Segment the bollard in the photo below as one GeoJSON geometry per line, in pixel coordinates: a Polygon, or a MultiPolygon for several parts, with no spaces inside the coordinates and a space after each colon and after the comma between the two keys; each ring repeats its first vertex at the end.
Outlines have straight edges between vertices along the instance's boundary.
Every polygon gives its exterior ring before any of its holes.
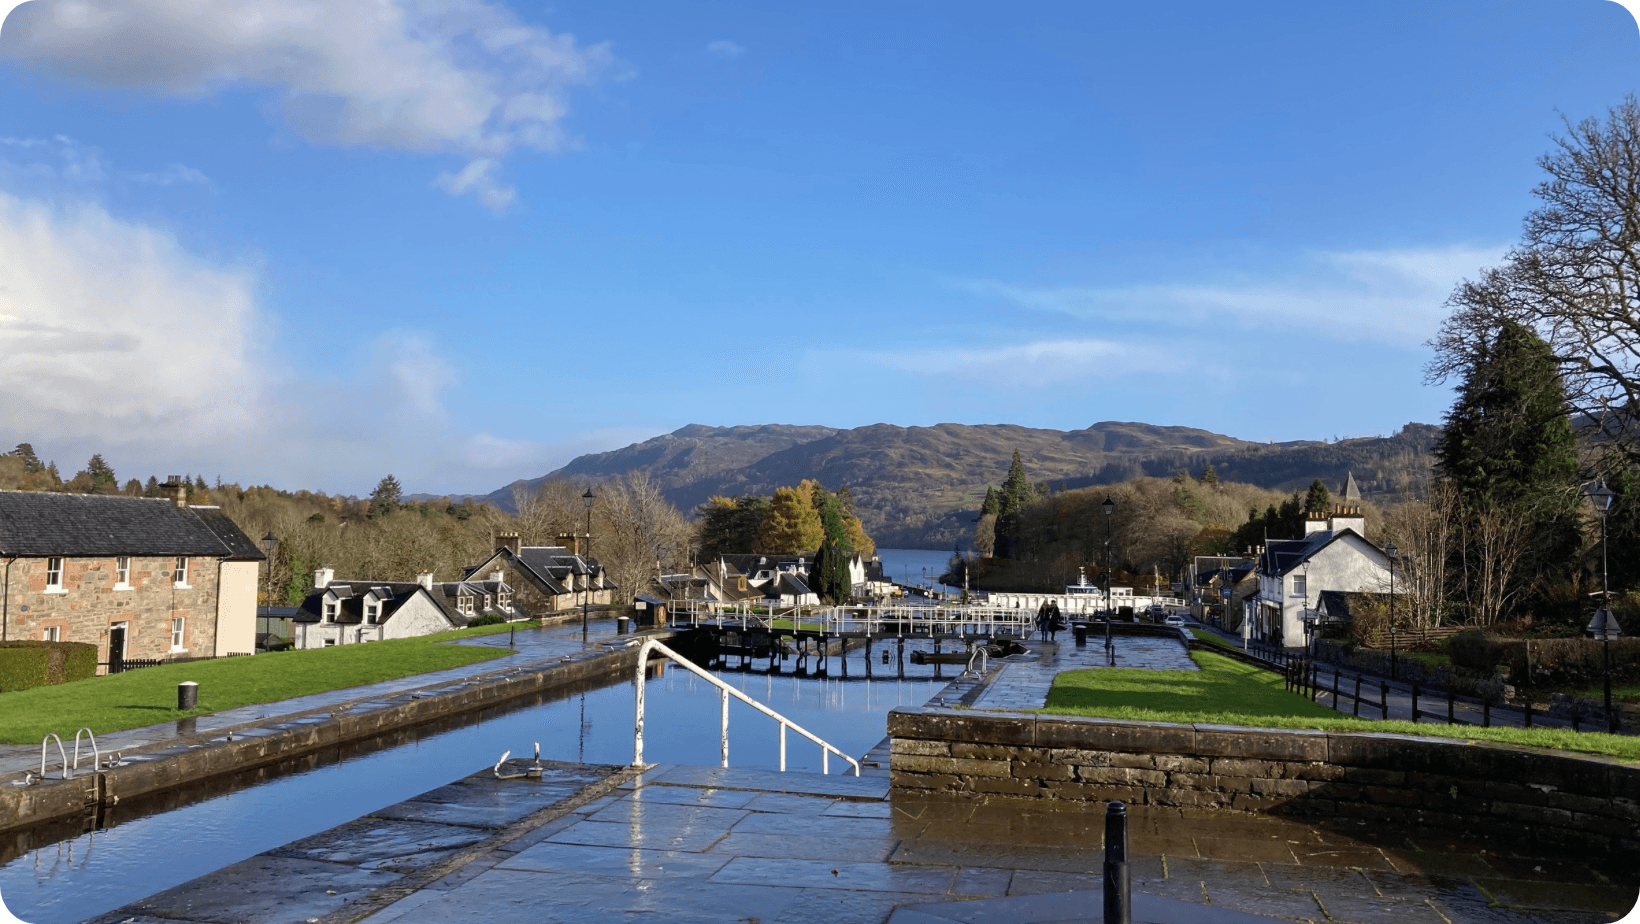
{"type": "Polygon", "coordinates": [[[1482,706],[1483,716],[1482,727],[1490,727],[1490,700],[1487,698],[1483,698],[1482,706]]]}
{"type": "Polygon", "coordinates": [[[1454,693],[1449,681],[1447,692],[1447,718],[1448,724],[1455,724],[1454,713],[1454,693]]]}
{"type": "Polygon", "coordinates": [[[198,683],[189,681],[180,683],[177,689],[177,707],[179,711],[190,711],[198,708],[198,683]]]}
{"type": "Polygon", "coordinates": [[[1340,687],[1340,671],[1335,667],[1332,688],[1333,709],[1340,711],[1339,701],[1340,687]]]}
{"type": "Polygon", "coordinates": [[[1388,720],[1387,691],[1387,683],[1380,682],[1380,692],[1381,720],[1388,720]]]}
{"type": "Polygon", "coordinates": [[[1127,807],[1122,801],[1112,801],[1107,804],[1107,811],[1104,844],[1103,886],[1104,924],[1130,924],[1130,870],[1127,855],[1127,807]]]}
{"type": "Polygon", "coordinates": [[[1419,719],[1418,701],[1419,697],[1419,687],[1417,683],[1413,683],[1411,687],[1411,721],[1416,724],[1419,719]]]}
{"type": "Polygon", "coordinates": [[[631,625],[632,621],[630,617],[622,615],[617,618],[617,634],[623,635],[631,633],[631,625]]]}
{"type": "Polygon", "coordinates": [[[1524,728],[1532,728],[1532,718],[1533,706],[1529,699],[1525,704],[1524,709],[1524,728]]]}
{"type": "Polygon", "coordinates": [[[1087,638],[1087,632],[1088,628],[1086,624],[1079,623],[1072,626],[1075,640],[1075,645],[1079,647],[1085,646],[1087,638]]]}

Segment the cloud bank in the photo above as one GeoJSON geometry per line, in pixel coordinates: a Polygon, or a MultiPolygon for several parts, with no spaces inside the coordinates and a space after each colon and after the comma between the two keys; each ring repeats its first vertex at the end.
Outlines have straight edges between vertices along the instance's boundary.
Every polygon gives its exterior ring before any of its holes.
{"type": "Polygon", "coordinates": [[[558,151],[574,143],[564,127],[570,89],[613,75],[617,66],[607,44],[586,45],[522,21],[505,6],[480,0],[97,0],[34,0],[13,10],[0,33],[0,56],[78,84],[131,89],[176,97],[203,97],[236,85],[271,90],[274,105],[290,130],[315,143],[463,156],[469,165],[435,184],[453,194],[470,193],[491,210],[505,209],[516,193],[497,178],[499,160],[517,149],[558,151]]]}

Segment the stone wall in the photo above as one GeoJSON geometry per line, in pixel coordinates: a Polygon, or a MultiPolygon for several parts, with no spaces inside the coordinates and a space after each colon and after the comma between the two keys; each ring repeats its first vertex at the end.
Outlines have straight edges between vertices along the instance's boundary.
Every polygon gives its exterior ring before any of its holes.
{"type": "Polygon", "coordinates": [[[46,628],[57,627],[60,640],[98,644],[100,661],[107,661],[110,625],[128,623],[125,657],[133,660],[216,655],[216,625],[218,617],[219,560],[214,557],[190,556],[186,588],[174,586],[175,557],[131,557],[128,585],[117,585],[116,557],[65,557],[60,590],[47,590],[48,558],[18,558],[12,563],[6,588],[6,636],[11,639],[41,639],[46,628]],[[184,650],[172,653],[171,630],[173,618],[184,618],[184,650]]]}
{"type": "Polygon", "coordinates": [[[1547,750],[1409,736],[1154,723],[1026,714],[992,714],[925,708],[890,712],[892,786],[895,790],[1066,802],[1120,800],[1130,803],[1359,820],[1433,834],[1456,833],[1517,843],[1522,836],[1548,847],[1610,851],[1640,860],[1640,766],[1547,750]]]}

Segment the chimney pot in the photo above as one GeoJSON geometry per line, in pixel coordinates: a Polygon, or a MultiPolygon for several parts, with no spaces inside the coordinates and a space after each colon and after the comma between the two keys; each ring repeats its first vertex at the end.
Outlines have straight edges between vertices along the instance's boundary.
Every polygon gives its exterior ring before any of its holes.
{"type": "Polygon", "coordinates": [[[424,572],[417,575],[416,582],[423,588],[431,592],[434,576],[433,572],[424,572]]]}
{"type": "Polygon", "coordinates": [[[320,568],[315,571],[315,589],[323,589],[329,586],[334,579],[334,569],[330,568],[320,568]]]}

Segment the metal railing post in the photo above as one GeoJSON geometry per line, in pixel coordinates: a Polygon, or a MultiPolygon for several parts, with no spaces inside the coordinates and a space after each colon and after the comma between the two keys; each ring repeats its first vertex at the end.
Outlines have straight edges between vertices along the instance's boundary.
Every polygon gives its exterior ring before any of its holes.
{"type": "Polygon", "coordinates": [[[725,768],[729,767],[729,714],[730,698],[727,692],[720,690],[721,706],[721,766],[725,768]]]}

